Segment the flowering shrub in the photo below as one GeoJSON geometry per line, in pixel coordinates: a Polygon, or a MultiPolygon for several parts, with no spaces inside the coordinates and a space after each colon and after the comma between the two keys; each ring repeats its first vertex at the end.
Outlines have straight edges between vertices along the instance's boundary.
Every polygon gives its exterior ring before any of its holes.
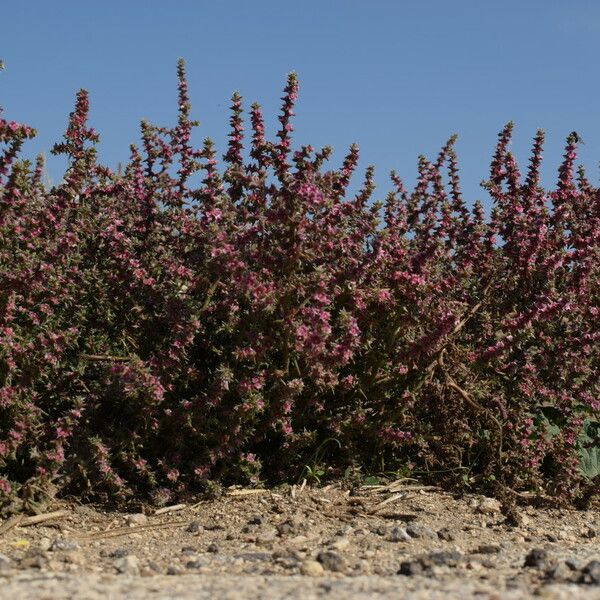
{"type": "Polygon", "coordinates": [[[569,136],[555,191],[544,191],[539,182],[544,133],[537,133],[525,178],[508,150],[513,124],[501,131],[486,186],[494,202],[491,217],[462,199],[453,137],[433,161],[419,158],[417,184],[411,193],[393,172],[394,189],[383,202],[371,202],[375,174],[369,166],[358,194],[347,191],[358,161],[358,148],[352,145],[340,169],[325,169],[331,149],[291,148],[292,118],[299,87],[295,74],[288,77],[275,141],[267,141],[260,106],[251,105],[249,138],[245,138],[241,96],[231,97],[231,132],[221,171],[210,139],[195,149],[184,65],[178,63],[179,121],[172,129],[141,123],[142,147],[134,147],[124,172],[116,174],[96,162],[97,133],[87,125],[88,96],[80,91],[63,140],[52,149],[70,160],[63,181],[48,191],[41,183],[43,163],[16,159],[24,141],[36,134],[31,128],[0,118],[0,501],[4,511],[30,508],[59,492],[112,500],[145,494],[159,504],[197,492],[213,480],[236,482],[281,481],[299,477],[316,453],[335,476],[350,467],[368,472],[411,470],[450,484],[478,484],[502,495],[529,489],[572,500],[592,497],[599,489],[596,459],[600,408],[600,191],[589,183],[582,168],[575,177],[577,134],[569,136]]]}

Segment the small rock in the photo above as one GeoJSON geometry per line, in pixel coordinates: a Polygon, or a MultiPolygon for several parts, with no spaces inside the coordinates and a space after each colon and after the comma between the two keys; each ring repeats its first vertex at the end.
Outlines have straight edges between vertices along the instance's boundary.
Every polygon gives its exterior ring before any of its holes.
{"type": "Polygon", "coordinates": [[[578,582],[587,584],[600,585],[600,560],[593,560],[583,567],[581,576],[578,582]]]}
{"type": "Polygon", "coordinates": [[[11,566],[11,559],[7,556],[3,554],[0,554],[0,571],[8,570],[11,566]]]}
{"type": "Polygon", "coordinates": [[[414,538],[418,538],[437,539],[437,533],[430,528],[426,526],[419,523],[411,523],[406,527],[406,531],[410,537],[414,538]]]}
{"type": "Polygon", "coordinates": [[[565,582],[570,581],[573,572],[564,561],[561,561],[549,566],[546,570],[545,574],[546,578],[558,582],[565,582]]]}
{"type": "Polygon", "coordinates": [[[108,553],[110,554],[107,555],[111,558],[122,558],[130,554],[130,553],[129,549],[125,548],[118,548],[108,553]]]}
{"type": "Polygon", "coordinates": [[[52,544],[52,542],[49,537],[48,539],[47,537],[44,537],[39,540],[38,546],[41,551],[49,551],[52,544]]]}
{"type": "Polygon", "coordinates": [[[218,553],[219,551],[219,547],[214,543],[210,543],[212,544],[209,544],[206,550],[207,552],[212,553],[218,553]]]}
{"type": "Polygon", "coordinates": [[[257,515],[252,517],[247,521],[248,525],[259,525],[263,524],[263,517],[259,515],[257,515]]]}
{"type": "Polygon", "coordinates": [[[265,561],[273,560],[278,565],[288,569],[296,568],[300,562],[304,559],[304,555],[297,549],[290,547],[281,547],[276,549],[270,554],[265,553],[263,556],[265,561]]]}
{"type": "Polygon", "coordinates": [[[425,575],[429,576],[433,574],[431,570],[428,566],[427,567],[421,559],[413,559],[415,560],[403,561],[400,565],[400,567],[396,574],[407,576],[412,576],[425,575]]]}
{"type": "Polygon", "coordinates": [[[64,538],[56,538],[52,543],[50,547],[50,551],[55,551],[70,552],[75,551],[79,549],[79,545],[75,541],[64,538]]]}
{"type": "Polygon", "coordinates": [[[521,513],[520,512],[518,518],[519,520],[521,525],[519,526],[525,527],[529,526],[531,523],[531,519],[528,515],[521,513]]]}
{"type": "Polygon", "coordinates": [[[161,571],[160,566],[159,564],[154,561],[149,561],[147,564],[147,568],[154,572],[154,573],[158,573],[161,571]]]}
{"type": "Polygon", "coordinates": [[[147,516],[142,513],[137,513],[133,514],[127,515],[126,519],[126,523],[130,526],[139,526],[147,524],[148,520],[147,516]]]}
{"type": "Polygon", "coordinates": [[[501,552],[501,547],[496,544],[484,544],[477,547],[476,553],[481,554],[497,554],[501,552]]]}
{"type": "Polygon", "coordinates": [[[412,539],[405,529],[400,527],[393,527],[390,531],[388,535],[387,539],[392,542],[402,542],[409,541],[412,539]]]}
{"type": "Polygon", "coordinates": [[[301,574],[306,576],[313,577],[318,577],[324,575],[324,569],[321,563],[317,561],[313,560],[306,560],[301,563],[300,568],[301,574]]]}
{"type": "Polygon", "coordinates": [[[181,552],[184,555],[195,555],[197,552],[196,548],[192,546],[186,546],[182,547],[181,552]]]}
{"type": "Polygon", "coordinates": [[[114,566],[118,572],[118,573],[128,575],[138,575],[140,570],[138,558],[134,555],[127,555],[116,559],[113,563],[114,566]]]}
{"type": "Polygon", "coordinates": [[[182,573],[183,572],[182,568],[177,565],[172,564],[167,566],[166,573],[168,575],[178,575],[182,573]]]}
{"type": "Polygon", "coordinates": [[[276,550],[272,553],[273,558],[280,556],[287,556],[292,558],[298,561],[302,561],[304,559],[304,555],[301,550],[293,547],[287,546],[289,547],[280,548],[276,550]]]}
{"type": "Polygon", "coordinates": [[[354,571],[358,574],[369,575],[372,571],[371,567],[371,563],[367,560],[362,559],[358,561],[354,566],[354,571]]]}
{"type": "MultiPolygon", "coordinates": [[[[456,551],[442,551],[429,554],[425,559],[435,565],[455,566],[463,560],[463,556],[460,552],[456,551]]],[[[422,560],[423,564],[426,562],[422,560]]]]}
{"type": "Polygon", "coordinates": [[[194,533],[198,533],[200,530],[200,523],[197,521],[191,521],[186,528],[185,532],[194,533]]]}
{"type": "Polygon", "coordinates": [[[570,557],[566,559],[565,558],[565,563],[568,568],[572,571],[578,571],[582,568],[580,563],[576,557],[570,557]]]}
{"type": "MultiPolygon", "coordinates": [[[[246,552],[235,555],[235,557],[244,561],[249,562],[267,562],[271,561],[274,557],[274,553],[260,552],[246,552]]],[[[285,558],[289,559],[290,555],[289,553],[285,558]]]]}
{"type": "Polygon", "coordinates": [[[185,565],[187,569],[198,569],[208,565],[210,563],[206,560],[201,558],[194,558],[193,560],[189,560],[185,565]]]}
{"type": "Polygon", "coordinates": [[[563,529],[562,529],[557,532],[557,536],[558,540],[565,541],[575,541],[575,537],[573,535],[571,531],[566,528],[565,528],[563,529]]]}
{"type": "Polygon", "coordinates": [[[485,497],[476,503],[475,507],[476,511],[482,514],[489,515],[493,515],[497,514],[501,512],[501,503],[497,499],[493,498],[489,498],[485,497]]]}
{"type": "Polygon", "coordinates": [[[540,569],[547,567],[550,559],[549,554],[545,549],[538,548],[534,548],[526,555],[524,563],[524,567],[532,567],[540,569]]]}
{"type": "Polygon", "coordinates": [[[277,531],[280,536],[288,535],[298,533],[298,524],[292,519],[287,519],[276,526],[277,531]]]}
{"type": "Polygon", "coordinates": [[[343,550],[347,548],[350,544],[350,542],[349,538],[345,537],[339,537],[334,539],[330,542],[329,547],[335,550],[343,550]]]}
{"type": "Polygon", "coordinates": [[[331,551],[321,551],[317,557],[317,561],[326,569],[333,572],[344,572],[347,568],[347,562],[345,558],[337,552],[331,551]]]}
{"type": "Polygon", "coordinates": [[[453,541],[455,540],[455,536],[454,534],[449,528],[445,527],[445,528],[440,529],[437,533],[438,538],[445,541],[453,541]]]}
{"type": "Polygon", "coordinates": [[[597,535],[597,531],[592,527],[588,526],[583,529],[581,534],[583,538],[591,539],[596,537],[597,535]]]}

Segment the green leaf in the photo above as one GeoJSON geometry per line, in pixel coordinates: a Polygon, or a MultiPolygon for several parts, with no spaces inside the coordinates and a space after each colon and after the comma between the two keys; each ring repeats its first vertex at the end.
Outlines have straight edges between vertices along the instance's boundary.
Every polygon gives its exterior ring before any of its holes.
{"type": "Polygon", "coordinates": [[[579,451],[580,459],[579,470],[585,478],[591,480],[600,475],[600,446],[594,446],[589,448],[581,448],[579,451]]]}
{"type": "Polygon", "coordinates": [[[363,481],[363,485],[379,485],[380,483],[380,478],[376,476],[367,476],[369,477],[365,477],[363,481]]]}

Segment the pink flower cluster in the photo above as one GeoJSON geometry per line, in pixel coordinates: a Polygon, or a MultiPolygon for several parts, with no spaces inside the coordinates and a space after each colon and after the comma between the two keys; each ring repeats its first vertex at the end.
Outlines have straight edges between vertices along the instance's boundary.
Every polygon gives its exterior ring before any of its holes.
{"type": "Polygon", "coordinates": [[[211,139],[196,149],[184,63],[178,62],[178,119],[173,129],[141,123],[141,147],[132,146],[130,162],[118,174],[96,163],[97,133],[88,126],[89,96],[80,90],[63,141],[52,149],[69,160],[63,182],[48,190],[41,182],[43,163],[17,159],[23,142],[35,134],[30,127],[0,120],[0,508],[38,501],[45,489],[97,498],[145,495],[159,503],[193,494],[215,480],[255,482],[294,479],[316,455],[336,474],[357,465],[370,472],[407,468],[458,486],[466,469],[498,494],[504,489],[545,489],[576,500],[598,490],[579,468],[583,434],[600,421],[600,192],[575,165],[577,135],[569,136],[555,191],[539,186],[544,133],[537,133],[525,179],[509,149],[513,126],[509,123],[500,134],[486,183],[494,207],[488,217],[480,204],[467,205],[461,192],[453,137],[432,160],[419,157],[416,188],[408,192],[397,173],[392,173],[393,188],[383,202],[373,202],[374,170],[369,166],[358,193],[348,193],[360,153],[353,144],[339,168],[326,168],[332,149],[292,148],[292,119],[299,89],[295,73],[287,78],[275,141],[268,141],[260,105],[251,105],[247,148],[242,96],[233,94],[229,137],[221,168],[211,139]]]}

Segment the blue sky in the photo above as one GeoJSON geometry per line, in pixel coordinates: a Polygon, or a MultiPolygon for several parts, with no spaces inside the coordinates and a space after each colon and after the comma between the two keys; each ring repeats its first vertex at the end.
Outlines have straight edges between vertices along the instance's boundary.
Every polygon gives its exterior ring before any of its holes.
{"type": "MultiPolygon", "coordinates": [[[[567,133],[576,129],[585,142],[580,155],[593,182],[597,182],[600,156],[600,3],[593,0],[414,1],[390,0],[304,0],[300,2],[250,0],[104,0],[100,3],[65,0],[2,0],[0,54],[7,67],[0,75],[0,104],[5,110],[4,116],[37,127],[40,136],[24,148],[28,156],[46,150],[62,135],[78,88],[88,88],[91,98],[91,124],[101,133],[100,160],[112,167],[128,158],[130,142],[138,142],[140,118],[162,125],[173,124],[176,116],[176,59],[185,57],[194,117],[202,121],[196,139],[212,136],[221,152],[225,149],[229,96],[238,89],[247,105],[256,100],[263,104],[269,133],[274,134],[281,91],[288,71],[298,71],[301,86],[296,121],[295,142],[334,146],[334,162],[341,161],[348,145],[356,141],[361,149],[361,166],[375,163],[379,198],[389,190],[388,172],[395,168],[408,183],[413,182],[417,155],[433,156],[452,133],[460,134],[457,146],[466,197],[486,199],[478,183],[486,176],[497,133],[508,120],[515,120],[514,150],[524,171],[531,140],[538,126],[547,130],[544,183],[553,183],[567,133]]],[[[54,182],[60,180],[62,162],[49,156],[48,171],[54,182]]]]}

